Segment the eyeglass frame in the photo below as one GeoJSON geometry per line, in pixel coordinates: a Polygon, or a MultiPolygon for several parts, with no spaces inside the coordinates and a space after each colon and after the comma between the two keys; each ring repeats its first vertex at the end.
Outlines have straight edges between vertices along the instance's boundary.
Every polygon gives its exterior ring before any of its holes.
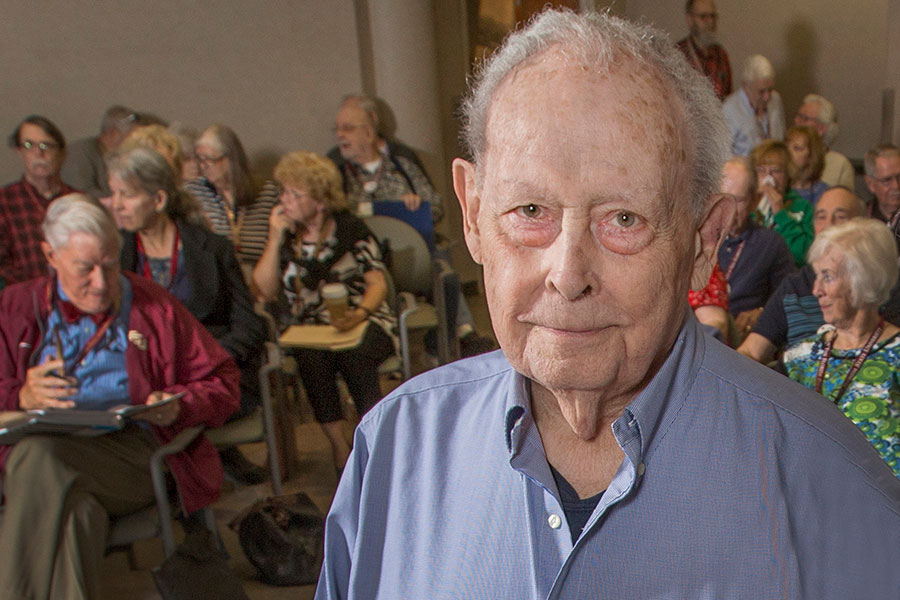
{"type": "Polygon", "coordinates": [[[198,153],[194,153],[194,156],[200,165],[211,165],[219,162],[226,157],[226,153],[221,154],[217,157],[211,157],[206,155],[202,155],[198,153]]]}
{"type": "Polygon", "coordinates": [[[46,153],[59,151],[61,147],[58,143],[51,141],[47,141],[35,142],[31,140],[25,140],[17,144],[17,147],[28,152],[46,152],[46,153]]]}
{"type": "Polygon", "coordinates": [[[882,177],[878,177],[870,176],[871,180],[876,183],[884,187],[890,186],[892,182],[896,182],[899,188],[900,186],[900,173],[895,174],[882,177]]]}

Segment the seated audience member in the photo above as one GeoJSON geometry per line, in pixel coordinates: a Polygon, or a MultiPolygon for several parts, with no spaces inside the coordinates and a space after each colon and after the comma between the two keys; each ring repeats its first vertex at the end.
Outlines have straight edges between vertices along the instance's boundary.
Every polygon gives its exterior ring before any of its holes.
{"type": "Polygon", "coordinates": [[[186,182],[185,189],[200,202],[214,232],[229,239],[234,245],[240,263],[253,267],[265,248],[268,227],[269,213],[278,200],[277,186],[268,181],[260,190],[256,188],[242,144],[233,130],[223,125],[210,125],[197,140],[194,149],[202,177],[186,182]]]}
{"type": "MultiPolygon", "coordinates": [[[[45,254],[55,274],[7,287],[0,295],[0,346],[6,350],[0,365],[0,409],[9,410],[82,408],[102,410],[118,404],[153,404],[183,391],[183,397],[145,413],[147,423],[97,437],[30,434],[13,446],[0,446],[5,504],[0,530],[0,598],[99,599],[99,575],[111,517],[132,513],[155,502],[149,470],[150,455],[184,429],[195,425],[220,426],[238,406],[238,370],[233,360],[183,306],[161,288],[119,268],[119,236],[108,212],[82,195],[70,195],[52,202],[43,225],[45,254]]],[[[203,436],[184,451],[166,459],[183,513],[190,514],[214,501],[219,495],[223,472],[214,448],[203,436]]]]}
{"type": "Polygon", "coordinates": [[[783,237],[776,232],[758,225],[751,217],[751,213],[756,204],[755,177],[747,159],[743,157],[733,157],[724,164],[720,192],[734,197],[736,201],[735,213],[729,230],[718,251],[718,265],[723,271],[728,284],[728,298],[731,314],[734,318],[735,330],[730,343],[737,347],[750,331],[758,318],[766,302],[785,276],[794,271],[794,260],[783,237]]]}
{"type": "Polygon", "coordinates": [[[180,143],[177,137],[161,124],[135,127],[119,147],[124,150],[128,150],[138,147],[150,148],[162,156],[174,171],[176,182],[181,185],[180,175],[182,171],[182,152],[180,143]]]}
{"type": "Polygon", "coordinates": [[[718,15],[715,3],[711,0],[688,0],[685,4],[685,19],[689,29],[689,34],[675,45],[685,56],[692,67],[705,75],[710,81],[718,98],[723,101],[732,92],[732,76],[728,54],[724,47],[719,43],[716,34],[718,15]]]}
{"type": "Polygon", "coordinates": [[[821,179],[828,186],[842,185],[851,191],[855,190],[855,171],[849,160],[842,154],[831,149],[835,142],[839,131],[836,109],[830,101],[818,94],[809,94],[804,99],[794,119],[794,124],[800,126],[806,126],[814,128],[821,138],[826,151],[821,179]]]}
{"type": "Polygon", "coordinates": [[[784,143],[776,140],[767,140],[753,149],[752,162],[757,179],[757,205],[755,209],[755,217],[765,226],[773,229],[784,238],[797,266],[805,265],[805,256],[813,238],[813,209],[809,202],[800,197],[790,189],[791,180],[788,171],[789,153],[784,143]]]}
{"type": "Polygon", "coordinates": [[[744,63],[741,76],[741,88],[729,96],[723,104],[724,115],[732,137],[732,155],[747,156],[753,148],[766,139],[782,139],[785,131],[785,119],[783,103],[779,93],[775,89],[775,72],[770,62],[764,56],[756,54],[747,58],[744,63]]]}
{"type": "Polygon", "coordinates": [[[818,300],[825,321],[830,327],[797,343],[785,352],[784,362],[789,376],[833,402],[863,431],[897,476],[900,477],[900,354],[900,329],[879,315],[879,306],[887,300],[898,275],[898,252],[892,234],[882,222],[874,219],[859,218],[829,229],[817,237],[809,251],[809,262],[815,272],[814,294],[818,300]]]}
{"type": "Polygon", "coordinates": [[[719,267],[715,265],[712,270],[710,278],[706,287],[699,291],[689,290],[688,295],[689,305],[698,321],[703,325],[709,328],[712,335],[724,343],[731,344],[730,325],[728,313],[729,308],[727,283],[724,275],[719,267]]]}
{"type": "Polygon", "coordinates": [[[483,268],[487,299],[501,351],[434,369],[400,386],[366,415],[356,429],[353,450],[325,523],[325,556],[316,596],[317,600],[421,598],[685,599],[893,597],[900,587],[896,561],[900,523],[900,484],[855,426],[815,394],[709,340],[685,306],[687,289],[707,283],[719,241],[730,223],[733,201],[716,196],[729,141],[719,105],[707,80],[691,68],[664,33],[602,13],[549,10],[509,36],[485,64],[463,104],[467,160],[455,159],[452,166],[467,247],[483,268]]]}
{"type": "Polygon", "coordinates": [[[9,137],[9,146],[15,150],[23,164],[23,175],[21,179],[0,189],[0,290],[6,285],[31,279],[46,274],[47,270],[45,256],[41,249],[42,234],[40,228],[47,206],[56,198],[75,191],[60,179],[60,167],[66,155],[66,142],[62,133],[49,119],[35,114],[25,118],[9,137]]]}
{"type": "Polygon", "coordinates": [[[102,118],[100,132],[98,136],[77,140],[70,145],[62,170],[62,177],[72,185],[97,200],[109,196],[105,159],[106,155],[116,149],[138,123],[138,115],[132,110],[124,106],[116,105],[108,108],[102,118]]]}
{"type": "Polygon", "coordinates": [[[386,301],[387,287],[378,243],[364,223],[350,213],[338,171],[331,161],[314,153],[294,152],[281,157],[273,174],[282,190],[279,203],[271,212],[268,241],[263,254],[253,273],[254,282],[268,301],[275,301],[284,293],[290,307],[290,322],[294,324],[329,324],[342,331],[350,329],[367,320],[368,326],[359,345],[353,349],[339,351],[300,349],[295,351],[301,377],[316,418],[330,442],[336,469],[341,472],[351,449],[343,433],[343,419],[336,379],[341,373],[361,417],[381,398],[377,367],[396,351],[396,320],[386,301]],[[324,283],[341,283],[347,288],[349,307],[345,315],[335,319],[324,305],[320,292],[324,283]]]}
{"type": "Polygon", "coordinates": [[[181,160],[182,170],[180,174],[180,181],[186,182],[200,177],[201,173],[194,148],[195,143],[199,136],[199,132],[194,128],[178,122],[174,122],[169,125],[169,131],[177,137],[181,151],[181,160]]]}
{"type": "MultiPolygon", "coordinates": [[[[157,283],[182,302],[193,315],[233,357],[241,370],[241,406],[233,419],[250,414],[260,403],[258,375],[266,333],[265,325],[254,312],[252,300],[230,241],[208,230],[203,212],[193,199],[178,189],[174,170],[162,155],[146,147],[125,148],[125,144],[107,159],[113,210],[124,233],[121,258],[122,270],[136,273],[157,283]]],[[[253,466],[233,447],[221,453],[228,473],[247,483],[258,483],[266,472],[253,466]]]]}
{"type": "MultiPolygon", "coordinates": [[[[342,176],[343,186],[352,210],[362,217],[372,214],[372,203],[402,200],[409,210],[416,211],[424,201],[430,206],[433,223],[437,223],[444,214],[440,196],[434,189],[415,153],[409,148],[396,142],[387,142],[378,133],[378,118],[375,102],[365,96],[345,96],[337,115],[335,129],[339,145],[328,154],[338,167],[342,176]]],[[[463,357],[493,350],[496,346],[491,339],[478,335],[475,331],[472,315],[465,297],[460,292],[458,305],[457,332],[463,357]]],[[[435,254],[449,261],[449,253],[439,248],[435,254]]]]}
{"type": "Polygon", "coordinates": [[[880,144],[867,152],[864,160],[866,186],[875,197],[869,207],[869,216],[887,223],[900,207],[900,148],[891,144],[880,144]]]}
{"type": "Polygon", "coordinates": [[[789,128],[785,136],[785,143],[790,153],[789,174],[792,182],[791,189],[799,196],[811,204],[814,208],[820,196],[830,186],[820,179],[824,162],[824,148],[818,133],[810,127],[796,125],[789,128]]]}
{"type": "Polygon", "coordinates": [[[352,209],[362,215],[371,214],[371,203],[385,201],[403,201],[409,210],[416,211],[423,202],[429,205],[434,223],[439,222],[443,215],[443,207],[440,195],[435,191],[421,163],[413,150],[400,142],[386,140],[378,134],[379,121],[375,102],[366,96],[348,95],[343,99],[336,117],[335,129],[338,145],[327,154],[338,167],[342,176],[344,189],[352,209]]]}
{"type": "MultiPolygon", "coordinates": [[[[819,304],[813,292],[814,272],[811,266],[807,265],[796,272],[786,277],[769,299],[751,332],[740,346],[737,351],[761,363],[769,363],[786,347],[816,332],[824,322],[819,304]]],[[[815,236],[828,228],[865,214],[865,203],[847,188],[835,187],[824,192],[815,210],[813,223],[815,236]]]]}

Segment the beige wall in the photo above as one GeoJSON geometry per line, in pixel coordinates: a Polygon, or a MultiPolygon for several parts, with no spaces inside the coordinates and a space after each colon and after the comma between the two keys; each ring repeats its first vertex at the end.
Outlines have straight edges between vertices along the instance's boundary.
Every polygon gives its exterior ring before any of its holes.
{"type": "MultiPolygon", "coordinates": [[[[350,0],[319,1],[315,0],[239,2],[183,1],[179,0],[64,2],[41,0],[26,3],[6,2],[0,22],[0,70],[2,115],[0,119],[0,133],[7,134],[26,113],[41,113],[57,123],[70,141],[94,133],[108,104],[121,103],[200,127],[220,120],[236,129],[253,160],[269,165],[283,152],[302,148],[324,152],[331,146],[334,109],[343,93],[361,88],[353,5],[350,0]]],[[[22,167],[12,151],[0,150],[0,182],[18,177],[22,167]]]]}
{"type": "MultiPolygon", "coordinates": [[[[729,52],[737,86],[742,61],[752,53],[764,54],[772,61],[778,76],[776,84],[784,99],[788,120],[792,119],[804,94],[815,91],[829,98],[838,108],[842,129],[835,148],[853,158],[861,158],[866,149],[878,140],[881,128],[881,93],[886,81],[885,65],[888,55],[888,0],[868,0],[856,2],[829,0],[792,0],[788,2],[748,2],[744,0],[717,0],[720,40],[729,52]]],[[[675,40],[686,34],[683,0],[627,0],[626,13],[630,18],[643,18],[670,33],[675,40]]]]}

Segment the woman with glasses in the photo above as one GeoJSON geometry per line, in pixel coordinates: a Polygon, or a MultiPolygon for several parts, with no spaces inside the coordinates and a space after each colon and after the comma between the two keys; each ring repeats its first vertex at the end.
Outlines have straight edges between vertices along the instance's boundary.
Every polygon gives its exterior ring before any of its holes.
{"type": "Polygon", "coordinates": [[[185,184],[185,189],[200,202],[214,232],[231,240],[241,262],[252,267],[260,257],[265,246],[268,229],[268,217],[272,207],[278,202],[277,187],[271,181],[258,190],[252,178],[247,157],[240,141],[234,131],[225,125],[216,124],[208,127],[195,142],[194,151],[202,176],[185,184]]]}
{"type": "Polygon", "coordinates": [[[814,237],[812,224],[813,206],[790,188],[791,180],[789,173],[790,154],[786,145],[778,140],[767,140],[755,147],[750,155],[757,178],[758,203],[753,215],[757,221],[781,234],[787,244],[797,266],[804,266],[806,253],[814,237]]]}
{"type": "Polygon", "coordinates": [[[365,322],[365,329],[358,346],[345,350],[293,349],[307,394],[315,415],[331,445],[336,469],[342,471],[350,452],[350,446],[344,435],[344,420],[336,380],[338,373],[342,376],[361,416],[381,399],[378,366],[396,351],[396,320],[386,301],[387,282],[379,244],[364,223],[352,214],[342,187],[341,176],[333,162],[322,156],[307,152],[294,152],[281,157],[273,174],[283,190],[278,204],[271,212],[268,244],[253,273],[254,282],[267,300],[276,301],[283,295],[290,306],[289,320],[293,324],[331,325],[340,331],[350,330],[365,322]],[[330,282],[346,292],[347,308],[341,316],[325,307],[322,287],[330,282]]]}

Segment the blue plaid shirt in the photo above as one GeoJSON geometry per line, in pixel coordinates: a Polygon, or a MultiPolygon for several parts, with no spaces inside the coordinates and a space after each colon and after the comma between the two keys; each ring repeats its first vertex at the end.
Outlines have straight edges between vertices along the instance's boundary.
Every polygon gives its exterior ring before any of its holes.
{"type": "MultiPolygon", "coordinates": [[[[120,275],[121,297],[118,315],[99,343],[70,373],[78,380],[79,390],[77,394],[66,399],[75,400],[77,408],[102,410],[121,404],[130,404],[125,355],[127,344],[128,321],[132,297],[131,285],[125,277],[120,275]]],[[[77,322],[67,324],[55,305],[48,318],[40,355],[40,363],[56,358],[55,331],[59,332],[67,368],[71,369],[71,363],[97,330],[97,326],[88,316],[82,316],[77,322]]],[[[57,293],[64,301],[68,299],[61,287],[57,283],[57,293]]]]}

